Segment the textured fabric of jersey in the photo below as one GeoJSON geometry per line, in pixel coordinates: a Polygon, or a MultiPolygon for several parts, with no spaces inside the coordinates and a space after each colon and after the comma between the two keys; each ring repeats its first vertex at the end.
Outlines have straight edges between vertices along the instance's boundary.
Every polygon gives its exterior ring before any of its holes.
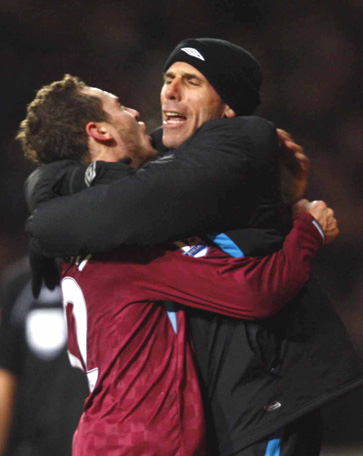
{"type": "Polygon", "coordinates": [[[176,321],[173,325],[163,304],[148,301],[152,299],[172,299],[186,305],[217,310],[229,315],[248,318],[273,314],[297,292],[308,277],[310,261],[322,242],[320,234],[313,225],[311,216],[303,213],[296,220],[294,229],[286,240],[283,251],[262,259],[250,258],[234,259],[214,247],[201,244],[187,245],[178,250],[119,250],[109,254],[79,261],[75,264],[64,263],[62,286],[68,326],[70,361],[87,373],[91,391],[74,439],[74,456],[92,455],[162,455],[189,456],[206,454],[204,415],[197,374],[194,365],[191,342],[186,326],[185,312],[180,309],[175,312],[176,321]],[[281,298],[281,289],[287,289],[285,298],[281,298]],[[282,270],[279,277],[272,272],[276,269],[282,270]],[[297,278],[297,269],[303,273],[297,278]],[[194,253],[200,258],[191,258],[194,253]]]}
{"type": "Polygon", "coordinates": [[[69,328],[69,352],[85,367],[92,391],[85,404],[84,411],[74,438],[73,456],[108,456],[136,455],[153,456],[166,454],[172,456],[205,455],[205,434],[203,409],[189,341],[186,337],[184,312],[177,312],[177,332],[175,333],[164,306],[156,303],[140,302],[136,289],[128,284],[128,279],[124,279],[117,263],[112,262],[106,263],[88,262],[81,272],[76,265],[65,268],[62,284],[69,328]]]}

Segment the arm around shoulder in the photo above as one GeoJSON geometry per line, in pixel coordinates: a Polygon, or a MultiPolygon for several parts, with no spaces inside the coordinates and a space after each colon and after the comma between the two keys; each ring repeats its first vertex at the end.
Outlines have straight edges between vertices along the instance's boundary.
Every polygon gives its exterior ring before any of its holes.
{"type": "Polygon", "coordinates": [[[50,255],[59,256],[88,252],[106,251],[122,244],[134,244],[145,246],[208,231],[220,231],[236,227],[236,207],[238,207],[238,222],[240,226],[250,221],[255,203],[254,190],[256,174],[253,162],[255,156],[250,137],[243,132],[238,134],[241,121],[230,123],[213,121],[204,126],[180,148],[172,154],[150,163],[131,176],[126,177],[110,185],[91,188],[71,197],[60,198],[40,205],[27,224],[27,231],[37,239],[43,252],[50,255]]]}

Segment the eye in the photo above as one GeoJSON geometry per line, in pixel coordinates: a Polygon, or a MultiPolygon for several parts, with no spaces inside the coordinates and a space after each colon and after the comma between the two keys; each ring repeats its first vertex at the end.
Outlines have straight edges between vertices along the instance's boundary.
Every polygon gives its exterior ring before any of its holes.
{"type": "Polygon", "coordinates": [[[190,78],[192,79],[188,79],[188,83],[193,86],[199,86],[201,85],[201,81],[200,80],[195,78],[190,78]]]}

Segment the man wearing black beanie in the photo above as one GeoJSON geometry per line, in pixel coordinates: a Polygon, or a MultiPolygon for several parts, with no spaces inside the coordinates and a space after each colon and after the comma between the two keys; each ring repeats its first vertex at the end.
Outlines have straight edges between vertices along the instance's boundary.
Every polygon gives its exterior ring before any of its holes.
{"type": "MultiPolygon", "coordinates": [[[[246,352],[256,344],[262,358],[271,356],[269,344],[275,344],[280,335],[277,329],[267,330],[264,324],[245,322],[230,326],[226,318],[208,313],[191,310],[188,315],[201,376],[201,383],[206,386],[204,393],[208,397],[206,404],[209,439],[215,433],[215,443],[219,454],[246,456],[280,455],[293,456],[300,454],[315,456],[320,453],[321,435],[321,425],[319,413],[313,411],[296,420],[293,414],[283,427],[261,439],[257,436],[253,441],[249,435],[244,441],[236,430],[240,428],[239,420],[250,415],[249,407],[258,409],[257,389],[261,387],[255,378],[252,389],[248,384],[254,376],[253,369],[247,365],[252,359],[246,352]],[[250,396],[248,407],[243,395],[250,396]],[[210,350],[205,349],[212,344],[216,347],[210,350]],[[243,330],[249,335],[244,339],[243,330]],[[261,338],[268,338],[262,343],[261,338]]],[[[172,149],[180,148],[203,125],[211,125],[214,119],[227,118],[226,128],[218,135],[226,141],[240,129],[251,138],[256,155],[274,145],[268,122],[256,117],[244,117],[242,124],[237,116],[251,116],[259,104],[262,73],[259,64],[251,54],[239,46],[223,40],[207,38],[182,40],[170,54],[164,66],[164,84],[161,91],[161,100],[163,124],[162,145],[172,149]]],[[[264,255],[271,249],[261,237],[262,219],[276,220],[274,243],[283,232],[286,216],[282,210],[275,210],[280,198],[274,192],[278,187],[274,165],[270,161],[271,168],[260,176],[265,185],[260,192],[260,201],[263,211],[258,213],[252,224],[253,230],[235,230],[227,233],[245,254],[264,255]]],[[[273,401],[265,404],[266,409],[280,409],[281,402],[273,401]]],[[[267,368],[274,370],[272,358],[267,361],[267,368]]]]}
{"type": "Polygon", "coordinates": [[[209,120],[219,118],[251,115],[260,103],[260,96],[259,92],[262,81],[262,73],[259,65],[253,56],[241,47],[219,39],[202,38],[183,40],[172,52],[164,65],[165,83],[161,93],[161,101],[163,116],[163,144],[167,147],[176,148],[192,135],[197,128],[209,120]],[[195,90],[189,89],[195,86],[195,90]]]}
{"type": "Polygon", "coordinates": [[[168,58],[164,66],[164,74],[174,62],[185,62],[191,65],[202,73],[208,80],[225,103],[231,107],[237,116],[251,115],[260,103],[260,89],[263,79],[260,66],[256,59],[246,50],[232,43],[220,39],[202,38],[197,39],[187,39],[178,44],[168,58]]]}
{"type": "MultiPolygon", "coordinates": [[[[258,63],[249,53],[237,46],[222,40],[203,38],[183,40],[169,56],[165,65],[165,79],[161,94],[163,125],[162,140],[166,149],[176,149],[162,160],[151,163],[135,174],[109,186],[95,187],[80,194],[33,206],[38,207],[27,228],[49,255],[104,251],[122,244],[136,244],[144,246],[197,233],[223,232],[228,235],[214,237],[216,244],[227,239],[229,252],[250,255],[264,255],[278,249],[290,225],[288,210],[281,201],[277,135],[274,125],[263,119],[251,115],[260,102],[259,90],[263,78],[258,63]],[[72,227],[68,226],[69,214],[72,214],[72,227]]],[[[321,405],[362,383],[362,375],[344,329],[315,283],[311,281],[281,315],[270,321],[243,322],[200,311],[188,312],[203,393],[212,454],[224,456],[317,456],[320,451],[321,431],[319,417],[315,412],[321,405]]],[[[101,164],[93,183],[100,183],[107,175],[107,167],[101,164]]],[[[162,151],[160,130],[152,136],[162,151]]],[[[56,187],[51,185],[52,196],[56,187]]]]}

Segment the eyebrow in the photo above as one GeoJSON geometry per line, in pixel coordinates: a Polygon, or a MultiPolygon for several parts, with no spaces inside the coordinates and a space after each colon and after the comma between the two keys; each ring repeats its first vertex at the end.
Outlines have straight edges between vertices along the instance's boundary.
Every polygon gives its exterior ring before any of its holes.
{"type": "MultiPolygon", "coordinates": [[[[182,77],[188,79],[195,79],[201,82],[204,82],[204,80],[199,77],[195,74],[193,73],[181,72],[182,77]]],[[[164,73],[164,79],[170,77],[175,77],[175,73],[171,71],[169,72],[164,73]]]]}

